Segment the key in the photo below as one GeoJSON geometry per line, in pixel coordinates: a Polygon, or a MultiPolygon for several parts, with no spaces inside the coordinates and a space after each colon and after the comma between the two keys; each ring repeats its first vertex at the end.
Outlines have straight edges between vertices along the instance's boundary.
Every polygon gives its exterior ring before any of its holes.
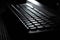
{"type": "Polygon", "coordinates": [[[33,31],[29,31],[29,33],[36,33],[40,32],[40,30],[37,30],[33,31]]]}
{"type": "Polygon", "coordinates": [[[34,18],[29,18],[29,20],[32,20],[34,18]]]}
{"type": "Polygon", "coordinates": [[[37,26],[37,28],[43,28],[43,26],[39,25],[41,26],[37,26]]]}
{"type": "Polygon", "coordinates": [[[29,20],[24,20],[22,21],[27,22],[29,20]]]}
{"type": "Polygon", "coordinates": [[[35,17],[35,19],[38,19],[40,17],[35,17]]]}
{"type": "Polygon", "coordinates": [[[38,21],[39,23],[44,22],[43,20],[40,20],[38,21]]]}
{"type": "Polygon", "coordinates": [[[41,22],[41,24],[45,25],[47,23],[45,22],[41,22]]]}
{"type": "Polygon", "coordinates": [[[34,21],[36,22],[31,22],[35,24],[39,22],[34,21]]]}
{"type": "Polygon", "coordinates": [[[30,25],[29,27],[34,27],[34,25],[30,25]]]}
{"type": "Polygon", "coordinates": [[[41,24],[38,23],[36,24],[35,25],[35,26],[39,26],[41,24]]]}
{"type": "Polygon", "coordinates": [[[33,24],[31,23],[27,23],[28,26],[33,24]]]}
{"type": "Polygon", "coordinates": [[[29,21],[24,22],[27,24],[31,22],[29,21]]]}
{"type": "Polygon", "coordinates": [[[29,28],[32,29],[36,29],[36,27],[31,27],[33,28],[29,28]]]}
{"type": "Polygon", "coordinates": [[[35,22],[35,20],[30,20],[31,22],[35,22]]]}
{"type": "Polygon", "coordinates": [[[42,19],[36,19],[38,21],[42,19]]]}

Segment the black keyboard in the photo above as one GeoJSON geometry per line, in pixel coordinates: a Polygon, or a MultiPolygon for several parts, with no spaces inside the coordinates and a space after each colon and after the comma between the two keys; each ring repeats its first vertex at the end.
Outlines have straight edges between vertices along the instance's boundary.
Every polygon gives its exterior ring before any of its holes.
{"type": "Polygon", "coordinates": [[[54,19],[55,16],[54,15],[52,17],[49,15],[53,15],[52,14],[47,13],[47,14],[43,12],[42,11],[37,9],[37,8],[34,7],[29,4],[15,4],[17,5],[11,4],[9,8],[12,10],[12,11],[19,19],[23,24],[28,31],[28,33],[36,33],[43,32],[51,30],[53,30],[56,25],[55,24],[51,19],[54,19]]]}

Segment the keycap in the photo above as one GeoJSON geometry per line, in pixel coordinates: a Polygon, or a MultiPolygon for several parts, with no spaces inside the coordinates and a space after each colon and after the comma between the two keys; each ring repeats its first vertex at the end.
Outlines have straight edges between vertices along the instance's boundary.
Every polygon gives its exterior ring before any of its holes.
{"type": "Polygon", "coordinates": [[[31,23],[27,23],[28,26],[33,24],[31,23]]]}
{"type": "Polygon", "coordinates": [[[29,18],[29,20],[32,20],[34,18],[29,18]]]}
{"type": "Polygon", "coordinates": [[[33,18],[37,19],[36,18],[38,17],[34,15],[33,18]]]}
{"type": "Polygon", "coordinates": [[[33,25],[38,26],[41,24],[38,23],[33,25]]]}
{"type": "Polygon", "coordinates": [[[28,16],[26,15],[28,19],[32,17],[30,16],[28,16]]]}
{"type": "Polygon", "coordinates": [[[40,30],[37,30],[33,31],[29,31],[29,33],[35,33],[42,32],[40,30]]]}
{"type": "Polygon", "coordinates": [[[42,19],[38,18],[35,20],[39,21],[42,19]]]}
{"type": "Polygon", "coordinates": [[[22,21],[27,22],[29,20],[24,20],[22,21]]]}
{"type": "Polygon", "coordinates": [[[38,28],[43,28],[43,26],[41,25],[39,26],[36,27],[38,28]]]}
{"type": "Polygon", "coordinates": [[[43,20],[40,20],[38,21],[39,23],[44,22],[43,20]]]}
{"type": "Polygon", "coordinates": [[[36,20],[31,20],[29,21],[34,22],[36,20]]]}
{"type": "Polygon", "coordinates": [[[24,22],[27,24],[31,22],[29,21],[24,22]]]}
{"type": "Polygon", "coordinates": [[[40,17],[35,17],[35,19],[38,19],[40,17]]]}
{"type": "Polygon", "coordinates": [[[47,23],[45,22],[41,22],[41,24],[45,25],[47,23]]]}
{"type": "Polygon", "coordinates": [[[34,25],[30,25],[29,27],[34,27],[34,25]]]}
{"type": "Polygon", "coordinates": [[[29,28],[32,29],[36,29],[36,27],[31,27],[33,28],[29,28]]]}
{"type": "Polygon", "coordinates": [[[32,17],[27,14],[24,15],[30,17],[32,17]]]}
{"type": "Polygon", "coordinates": [[[24,20],[26,20],[26,18],[21,18],[24,20]]]}
{"type": "Polygon", "coordinates": [[[31,22],[35,24],[39,22],[34,21],[36,22],[31,22]]]}

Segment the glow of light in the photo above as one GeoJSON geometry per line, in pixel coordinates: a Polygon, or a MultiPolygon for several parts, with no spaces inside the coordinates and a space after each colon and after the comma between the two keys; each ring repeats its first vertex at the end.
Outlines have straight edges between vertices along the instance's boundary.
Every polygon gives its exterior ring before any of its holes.
{"type": "Polygon", "coordinates": [[[40,2],[39,4],[36,0],[26,0],[36,5],[40,6],[40,2]]]}

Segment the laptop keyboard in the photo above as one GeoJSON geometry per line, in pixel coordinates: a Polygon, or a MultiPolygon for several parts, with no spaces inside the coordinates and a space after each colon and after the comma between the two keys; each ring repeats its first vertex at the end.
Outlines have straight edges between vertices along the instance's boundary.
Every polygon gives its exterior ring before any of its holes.
{"type": "Polygon", "coordinates": [[[15,5],[11,4],[10,8],[15,15],[16,15],[26,28],[28,31],[29,29],[28,33],[37,33],[46,31],[53,30],[54,27],[56,26],[54,22],[52,21],[51,20],[50,16],[49,16],[43,12],[39,10],[38,9],[33,7],[33,6],[30,5],[30,6],[26,4],[21,4],[15,5]]]}

